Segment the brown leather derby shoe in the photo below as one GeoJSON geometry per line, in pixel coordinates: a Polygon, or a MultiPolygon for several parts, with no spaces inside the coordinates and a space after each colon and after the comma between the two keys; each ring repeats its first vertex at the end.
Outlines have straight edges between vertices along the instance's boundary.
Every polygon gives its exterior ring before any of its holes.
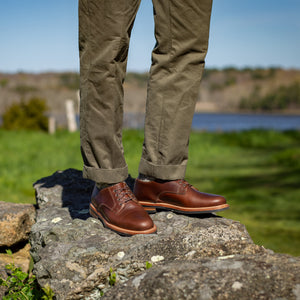
{"type": "Polygon", "coordinates": [[[142,206],[137,201],[134,195],[125,182],[122,182],[100,190],[95,186],[90,205],[90,215],[101,220],[104,226],[120,234],[129,236],[137,234],[150,234],[156,232],[156,227],[152,220],[142,206]]]}
{"type": "Polygon", "coordinates": [[[147,210],[152,210],[156,208],[188,214],[209,213],[223,210],[229,208],[225,198],[221,196],[212,194],[203,193],[199,191],[194,187],[184,180],[162,181],[157,180],[155,181],[144,181],[136,179],[134,190],[134,193],[140,204],[147,210]]]}

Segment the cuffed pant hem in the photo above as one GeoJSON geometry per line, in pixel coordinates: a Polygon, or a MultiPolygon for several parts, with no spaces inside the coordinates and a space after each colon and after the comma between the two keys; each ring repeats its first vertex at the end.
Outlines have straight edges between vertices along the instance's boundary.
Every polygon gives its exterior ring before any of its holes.
{"type": "Polygon", "coordinates": [[[92,167],[84,166],[83,171],[83,178],[87,178],[99,183],[116,183],[120,182],[125,181],[128,176],[128,167],[126,164],[126,166],[122,168],[112,169],[101,169],[92,167]]]}
{"type": "Polygon", "coordinates": [[[185,164],[179,165],[157,165],[153,164],[142,158],[140,162],[139,169],[139,173],[159,179],[166,180],[170,180],[183,179],[185,176],[186,166],[185,164]]]}

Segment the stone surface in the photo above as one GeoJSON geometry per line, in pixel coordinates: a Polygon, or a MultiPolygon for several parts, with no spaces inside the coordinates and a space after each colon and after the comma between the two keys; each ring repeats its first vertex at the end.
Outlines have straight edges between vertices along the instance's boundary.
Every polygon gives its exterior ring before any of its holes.
{"type": "MultiPolygon", "coordinates": [[[[29,271],[30,257],[28,239],[32,224],[34,224],[36,215],[34,206],[30,204],[21,204],[9,203],[0,201],[0,278],[6,278],[7,274],[5,266],[10,263],[14,263],[16,267],[20,267],[25,272],[29,271]],[[13,252],[12,256],[7,254],[5,250],[10,248],[13,252]]],[[[1,286],[0,289],[0,300],[4,296],[6,288],[1,286]]]]}
{"type": "Polygon", "coordinates": [[[0,269],[4,270],[6,265],[10,263],[14,263],[16,267],[18,267],[22,269],[22,271],[27,273],[29,271],[30,259],[31,259],[30,254],[30,245],[27,243],[25,246],[18,250],[13,253],[12,256],[5,253],[0,253],[0,269]]]}
{"type": "Polygon", "coordinates": [[[102,293],[109,299],[244,299],[238,295],[253,293],[263,299],[270,299],[265,297],[271,291],[278,298],[296,295],[299,290],[299,273],[293,271],[299,266],[299,258],[276,255],[265,249],[254,244],[244,226],[238,222],[222,218],[212,214],[187,216],[166,212],[155,213],[152,217],[158,228],[157,234],[123,237],[103,227],[100,221],[89,217],[88,206],[93,183],[88,180],[83,179],[80,171],[69,169],[42,179],[34,184],[38,206],[36,223],[33,225],[30,240],[32,245],[31,253],[35,262],[34,271],[41,286],[50,284],[58,299],[98,299],[102,293]],[[109,272],[116,273],[116,284],[112,288],[109,283],[109,272]],[[154,265],[146,271],[146,262],[150,262],[154,265]],[[284,261],[284,266],[280,266],[280,259],[284,261]],[[256,286],[256,278],[261,283],[256,286]],[[290,280],[285,285],[285,278],[290,280]],[[281,277],[284,282],[280,285],[281,277]]]}
{"type": "MultiPolygon", "coordinates": [[[[0,265],[0,278],[6,279],[7,277],[7,275],[4,268],[0,265]]],[[[5,286],[0,286],[0,299],[4,299],[3,298],[5,295],[5,293],[7,289],[5,286]]]]}
{"type": "Polygon", "coordinates": [[[203,258],[181,261],[183,260],[170,262],[164,265],[156,266],[122,284],[116,285],[116,287],[107,292],[102,299],[129,299],[133,300],[148,299],[161,299],[165,300],[182,299],[196,299],[194,300],[220,299],[300,299],[300,259],[278,254],[265,254],[261,255],[234,255],[225,257],[203,258]]]}
{"type": "Polygon", "coordinates": [[[29,235],[32,224],[35,222],[35,209],[33,205],[29,204],[19,204],[4,202],[0,201],[0,247],[11,247],[17,244],[28,240],[29,235]]]}

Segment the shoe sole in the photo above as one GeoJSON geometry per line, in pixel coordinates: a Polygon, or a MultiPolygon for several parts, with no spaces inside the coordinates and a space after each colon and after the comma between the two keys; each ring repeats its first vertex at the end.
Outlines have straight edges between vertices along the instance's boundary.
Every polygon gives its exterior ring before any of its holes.
{"type": "Polygon", "coordinates": [[[178,213],[185,214],[199,214],[212,213],[221,211],[225,210],[229,208],[229,205],[227,204],[209,207],[192,208],[186,207],[182,207],[166,203],[158,203],[160,204],[144,201],[139,201],[139,202],[144,208],[148,213],[153,211],[153,209],[157,209],[171,211],[178,213]]]}
{"type": "Polygon", "coordinates": [[[152,207],[143,206],[144,210],[149,214],[153,214],[157,212],[156,208],[152,207]]]}
{"type": "Polygon", "coordinates": [[[126,229],[121,227],[119,227],[108,222],[106,220],[96,209],[91,203],[90,206],[89,211],[91,216],[95,218],[100,220],[105,228],[108,228],[117,233],[123,236],[130,236],[138,234],[149,234],[156,233],[157,229],[155,224],[152,228],[142,231],[138,231],[126,229]]]}

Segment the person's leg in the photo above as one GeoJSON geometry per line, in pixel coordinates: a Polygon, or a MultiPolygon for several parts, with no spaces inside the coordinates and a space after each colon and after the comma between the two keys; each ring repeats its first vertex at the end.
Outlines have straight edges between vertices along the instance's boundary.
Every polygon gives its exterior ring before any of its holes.
{"type": "Polygon", "coordinates": [[[124,181],[128,175],[128,169],[123,155],[122,136],[123,108],[123,83],[125,75],[130,35],[134,20],[141,0],[79,0],[79,40],[80,62],[80,92],[81,96],[80,119],[81,150],[84,163],[83,176],[96,182],[113,183],[124,181]]]}
{"type": "Polygon", "coordinates": [[[123,155],[122,138],[123,106],[123,83],[125,75],[130,34],[140,0],[79,0],[79,35],[81,96],[80,119],[81,149],[84,162],[83,176],[93,180],[97,183],[94,189],[90,205],[90,214],[94,217],[100,219],[105,227],[124,235],[156,233],[156,226],[140,204],[138,204],[134,195],[124,181],[128,175],[127,166],[123,155]]]}
{"type": "Polygon", "coordinates": [[[201,78],[204,67],[204,61],[207,51],[212,0],[153,0],[155,24],[155,35],[157,43],[152,54],[152,63],[148,88],[145,125],[145,137],[142,156],[139,169],[141,174],[167,180],[184,178],[188,156],[189,135],[201,78]]]}
{"type": "Polygon", "coordinates": [[[207,51],[212,0],[153,0],[155,19],[155,34],[157,43],[153,51],[146,109],[145,132],[145,137],[142,156],[139,168],[140,176],[135,182],[134,193],[140,203],[148,210],[159,209],[170,210],[183,213],[210,213],[225,209],[229,207],[224,197],[200,192],[184,180],[185,173],[188,156],[188,148],[190,131],[201,78],[204,67],[204,62],[207,51]]]}

